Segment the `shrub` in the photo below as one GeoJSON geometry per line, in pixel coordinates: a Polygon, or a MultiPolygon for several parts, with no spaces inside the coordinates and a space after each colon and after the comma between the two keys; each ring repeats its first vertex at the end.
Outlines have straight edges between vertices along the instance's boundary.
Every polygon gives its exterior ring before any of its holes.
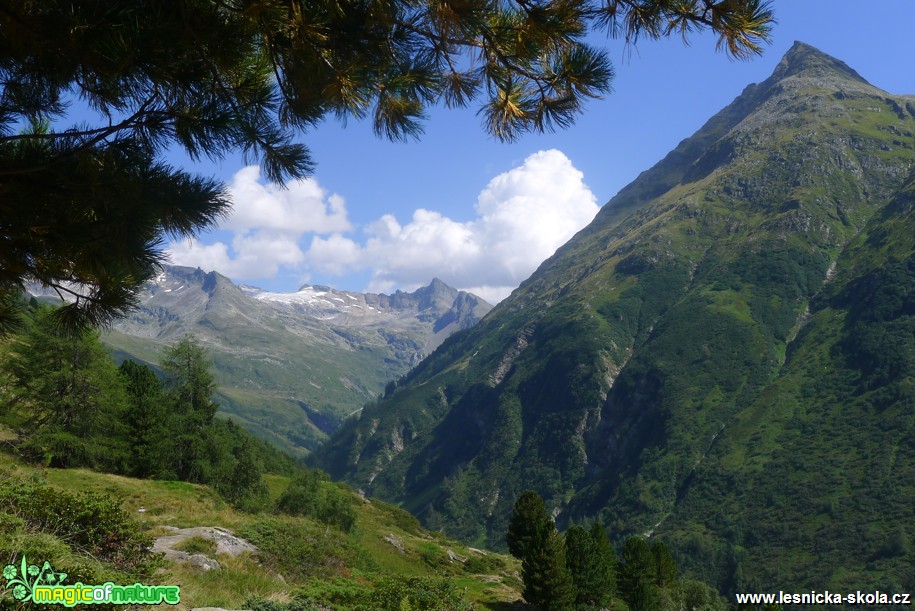
{"type": "Polygon", "coordinates": [[[0,512],[17,516],[29,531],[52,534],[77,550],[89,554],[100,561],[111,564],[115,569],[139,576],[150,576],[159,563],[159,556],[151,552],[152,538],[141,531],[141,526],[121,508],[119,499],[98,493],[84,492],[75,495],[68,492],[55,489],[43,483],[10,478],[0,481],[0,512]]]}
{"type": "Polygon", "coordinates": [[[377,583],[370,600],[370,609],[409,609],[413,611],[463,611],[472,609],[472,605],[468,602],[453,583],[447,580],[419,577],[391,576],[380,579],[377,583]]]}

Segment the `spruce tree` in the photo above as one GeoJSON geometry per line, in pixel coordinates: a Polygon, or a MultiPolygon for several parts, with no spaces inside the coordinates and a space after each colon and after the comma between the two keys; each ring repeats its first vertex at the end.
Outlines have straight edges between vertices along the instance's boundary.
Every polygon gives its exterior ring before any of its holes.
{"type": "Polygon", "coordinates": [[[656,541],[651,546],[651,551],[655,561],[655,571],[656,577],[655,582],[659,587],[666,588],[674,584],[678,575],[677,566],[667,546],[662,541],[656,541]]]}
{"type": "Polygon", "coordinates": [[[508,527],[506,540],[510,553],[517,558],[523,559],[531,545],[536,544],[544,537],[544,533],[553,528],[551,519],[541,497],[534,491],[524,491],[515,503],[508,527]]]}
{"type": "Polygon", "coordinates": [[[128,405],[126,420],[128,427],[130,454],[129,474],[142,478],[168,475],[168,464],[165,454],[170,434],[166,419],[165,398],[161,382],[150,368],[131,360],[124,360],[119,369],[120,374],[125,381],[128,405]]]}
{"type": "Polygon", "coordinates": [[[636,596],[649,595],[643,585],[653,586],[656,580],[656,562],[648,543],[643,537],[632,536],[625,542],[622,552],[618,575],[619,575],[618,587],[621,597],[631,605],[636,596]]]}
{"type": "Polygon", "coordinates": [[[170,440],[173,445],[173,463],[176,476],[185,481],[204,481],[207,477],[207,470],[213,469],[204,458],[205,439],[207,435],[207,428],[213,420],[218,407],[212,397],[215,385],[210,369],[210,360],[208,352],[193,336],[187,335],[166,350],[161,361],[161,367],[166,376],[167,397],[171,412],[169,417],[171,432],[170,440]]]}
{"type": "Polygon", "coordinates": [[[524,586],[523,593],[524,599],[529,603],[550,611],[561,611],[573,609],[575,601],[575,586],[566,563],[564,541],[550,521],[549,528],[541,532],[541,537],[531,542],[522,560],[522,578],[524,586]]]}

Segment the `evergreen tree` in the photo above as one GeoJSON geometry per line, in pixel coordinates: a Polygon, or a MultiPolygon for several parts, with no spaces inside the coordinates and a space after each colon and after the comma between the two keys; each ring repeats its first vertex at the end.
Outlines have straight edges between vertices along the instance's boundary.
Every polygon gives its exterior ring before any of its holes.
{"type": "Polygon", "coordinates": [[[120,374],[125,381],[128,405],[126,420],[130,450],[130,461],[129,474],[142,478],[168,476],[168,461],[165,455],[170,434],[166,419],[165,398],[161,382],[150,368],[131,360],[124,360],[119,369],[120,374]]]}
{"type": "Polygon", "coordinates": [[[443,4],[428,1],[338,2],[327,0],[178,0],[168,3],[133,0],[8,0],[0,13],[0,188],[4,195],[0,224],[0,331],[4,328],[16,289],[35,281],[75,298],[58,316],[71,327],[105,323],[131,307],[142,284],[156,272],[158,245],[165,235],[190,236],[211,225],[229,209],[221,184],[168,167],[159,155],[173,144],[182,147],[191,158],[221,158],[234,150],[259,159],[270,181],[306,176],[312,167],[307,147],[293,138],[330,114],[342,118],[371,116],[376,133],[395,139],[418,137],[428,105],[463,106],[478,98],[485,127],[500,140],[512,140],[526,131],[568,126],[581,111],[586,100],[609,92],[612,70],[607,54],[584,43],[590,29],[604,29],[631,42],[708,29],[720,36],[719,45],[738,58],[759,53],[773,19],[766,1],[663,0],[462,2],[443,4]],[[68,119],[69,95],[99,113],[96,124],[72,124],[68,119]]]}
{"type": "Polygon", "coordinates": [[[678,575],[677,566],[666,545],[660,541],[656,541],[651,546],[651,551],[655,561],[655,570],[656,578],[655,582],[659,587],[666,588],[672,586],[675,582],[678,575]]]}
{"type": "Polygon", "coordinates": [[[550,611],[573,610],[576,596],[575,585],[566,563],[564,541],[551,522],[548,529],[541,533],[541,538],[530,543],[522,560],[523,597],[529,603],[550,611]]]}
{"type": "Polygon", "coordinates": [[[522,560],[523,595],[527,602],[548,609],[571,609],[575,600],[575,586],[566,563],[564,540],[557,532],[541,497],[534,491],[525,491],[514,504],[506,539],[511,554],[522,560]]]}
{"type": "Polygon", "coordinates": [[[632,535],[625,543],[622,552],[618,575],[619,579],[618,584],[620,595],[632,607],[632,601],[637,597],[649,597],[650,591],[642,586],[652,586],[656,580],[656,564],[655,559],[648,544],[644,538],[632,535]]]}
{"type": "Polygon", "coordinates": [[[75,335],[61,333],[53,308],[36,303],[26,329],[12,345],[8,355],[7,365],[17,388],[17,409],[27,416],[28,448],[55,466],[88,466],[123,472],[127,467],[126,431],[122,425],[126,406],[125,390],[110,355],[101,343],[97,332],[86,331],[75,335]]]}
{"type": "Polygon", "coordinates": [[[599,523],[595,523],[589,533],[593,541],[594,557],[594,575],[595,579],[594,586],[597,593],[594,597],[594,604],[600,608],[609,608],[617,588],[617,560],[615,552],[604,528],[599,523]]]}
{"type": "Polygon", "coordinates": [[[216,387],[210,369],[210,359],[207,351],[193,336],[187,335],[166,350],[161,361],[161,367],[166,376],[166,385],[168,401],[172,411],[169,418],[170,422],[174,470],[177,478],[187,481],[203,481],[216,478],[205,474],[216,463],[218,450],[211,452],[208,461],[204,453],[207,428],[212,422],[218,407],[211,397],[216,387]]]}
{"type": "Polygon", "coordinates": [[[661,593],[657,587],[650,581],[645,580],[637,582],[626,599],[629,607],[629,611],[662,611],[661,606],[661,593]]]}
{"type": "Polygon", "coordinates": [[[604,529],[601,525],[595,523],[589,531],[578,525],[573,525],[566,531],[565,538],[566,563],[575,586],[577,607],[581,609],[608,608],[611,604],[616,588],[616,556],[604,529]]]}
{"type": "Polygon", "coordinates": [[[534,491],[524,491],[515,503],[508,527],[506,539],[510,554],[522,560],[530,546],[542,540],[545,534],[553,525],[542,498],[534,491]]]}
{"type": "Polygon", "coordinates": [[[598,590],[604,585],[600,583],[596,564],[597,556],[595,543],[589,532],[579,525],[574,524],[565,532],[565,549],[566,565],[569,570],[576,591],[575,602],[579,607],[594,608],[596,599],[602,593],[598,590]]]}
{"type": "Polygon", "coordinates": [[[202,481],[210,484],[231,504],[242,511],[255,512],[265,509],[269,503],[268,489],[262,478],[264,469],[256,448],[256,440],[229,420],[227,421],[214,421],[205,428],[205,449],[202,481]]]}

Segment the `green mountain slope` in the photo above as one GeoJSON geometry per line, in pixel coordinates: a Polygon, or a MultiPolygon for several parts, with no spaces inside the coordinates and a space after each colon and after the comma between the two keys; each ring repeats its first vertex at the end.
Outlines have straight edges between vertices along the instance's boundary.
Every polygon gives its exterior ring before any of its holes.
{"type": "Polygon", "coordinates": [[[485,301],[447,286],[438,279],[412,293],[382,295],[354,293],[323,287],[304,286],[297,293],[273,293],[250,287],[240,287],[218,273],[167,265],[159,276],[145,287],[138,309],[115,325],[103,338],[119,359],[132,358],[155,367],[163,347],[192,332],[212,353],[221,411],[251,432],[294,455],[304,455],[315,448],[337,428],[344,417],[360,409],[367,401],[380,394],[389,381],[405,373],[454,331],[474,325],[491,307],[485,301]]]}
{"type": "Polygon", "coordinates": [[[392,395],[347,424],[319,453],[321,467],[374,495],[400,502],[430,525],[470,541],[501,544],[512,503],[524,488],[536,488],[561,521],[598,517],[617,536],[651,531],[671,542],[681,561],[728,588],[870,586],[864,575],[911,581],[911,561],[905,561],[912,511],[907,413],[912,412],[913,391],[911,171],[915,157],[915,97],[891,95],[870,85],[843,63],[797,42],[765,82],[751,86],[696,133],[606,204],[597,217],[476,327],[453,336],[418,366],[392,395]],[[865,535],[873,552],[847,547],[865,535]]]}

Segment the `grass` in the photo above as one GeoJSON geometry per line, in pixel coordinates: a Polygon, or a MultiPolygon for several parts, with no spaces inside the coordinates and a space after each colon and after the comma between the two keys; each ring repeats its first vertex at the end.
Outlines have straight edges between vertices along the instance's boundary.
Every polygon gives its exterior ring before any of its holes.
{"type": "Polygon", "coordinates": [[[210,556],[215,556],[217,549],[216,543],[211,539],[199,536],[195,536],[189,538],[174,546],[174,549],[192,554],[204,554],[210,556]]]}
{"type": "MultiPolygon", "coordinates": [[[[225,528],[256,543],[262,552],[234,557],[217,553],[214,541],[201,537],[192,537],[174,548],[189,553],[202,553],[217,559],[222,569],[203,571],[187,563],[169,561],[155,575],[155,582],[181,585],[181,607],[207,607],[239,608],[251,597],[286,603],[295,596],[328,596],[370,592],[373,581],[383,576],[398,575],[452,578],[477,609],[498,608],[520,598],[519,565],[512,557],[495,556],[503,569],[495,576],[470,575],[460,563],[450,561],[446,554],[449,549],[466,558],[475,555],[463,545],[422,529],[414,518],[397,507],[352,496],[357,512],[356,529],[348,534],[306,518],[245,514],[234,511],[209,488],[184,482],[140,480],[81,469],[42,469],[29,466],[8,455],[0,454],[0,472],[19,478],[45,478],[49,485],[68,492],[94,491],[119,497],[126,512],[136,516],[143,530],[154,537],[169,534],[168,527],[216,526],[225,528]],[[433,547],[442,557],[442,566],[431,567],[423,557],[433,547]],[[403,544],[403,553],[384,539],[392,534],[403,544]]],[[[18,532],[3,536],[3,549],[28,551],[66,566],[90,566],[91,574],[107,574],[111,571],[90,558],[79,557],[59,535],[18,532]]],[[[288,484],[288,478],[272,475],[265,477],[272,499],[276,500],[288,484]]],[[[0,434],[8,435],[8,429],[0,428],[0,434]]],[[[324,486],[338,486],[325,481],[324,486]]]]}

